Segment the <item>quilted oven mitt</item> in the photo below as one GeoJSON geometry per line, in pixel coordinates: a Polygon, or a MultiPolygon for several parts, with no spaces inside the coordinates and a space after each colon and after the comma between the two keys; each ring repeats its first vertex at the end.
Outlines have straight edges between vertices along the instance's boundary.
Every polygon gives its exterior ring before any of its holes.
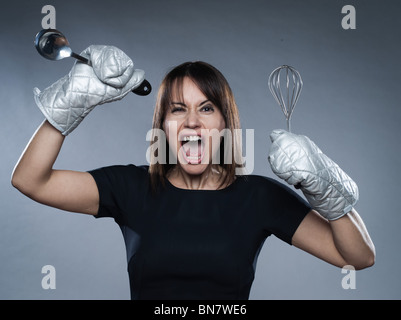
{"type": "Polygon", "coordinates": [[[283,130],[273,130],[270,136],[272,143],[269,153],[268,159],[273,172],[279,177],[288,183],[301,189],[306,198],[315,210],[329,220],[335,220],[343,216],[351,210],[358,200],[359,196],[358,188],[355,182],[335,163],[329,158],[306,136],[293,134],[283,130]]]}
{"type": "Polygon", "coordinates": [[[122,51],[114,46],[92,45],[83,51],[81,55],[89,59],[91,66],[77,60],[70,72],[65,76],[41,92],[38,88],[34,88],[34,97],[36,103],[48,121],[65,136],[74,130],[85,117],[95,106],[121,99],[131,91],[139,86],[145,78],[144,70],[135,69],[132,60],[122,51]]]}

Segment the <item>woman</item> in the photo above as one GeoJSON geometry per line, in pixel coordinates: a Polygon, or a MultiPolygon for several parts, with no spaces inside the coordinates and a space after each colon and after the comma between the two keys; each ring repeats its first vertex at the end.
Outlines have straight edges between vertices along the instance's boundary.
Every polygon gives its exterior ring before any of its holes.
{"type": "MultiPolygon", "coordinates": [[[[132,61],[115,47],[92,46],[82,53],[91,60],[93,68],[77,62],[69,74],[42,92],[35,90],[35,100],[47,119],[36,132],[21,157],[13,173],[12,184],[22,192],[36,201],[64,210],[88,214],[98,217],[113,217],[122,230],[126,246],[132,299],[248,299],[254,276],[257,257],[266,238],[271,234],[338,267],[351,265],[358,270],[373,265],[375,257],[374,246],[361,219],[353,207],[357,198],[357,190],[353,181],[327,158],[315,160],[315,166],[328,164],[338,169],[337,174],[331,174],[337,185],[314,185],[315,178],[310,182],[308,177],[297,178],[298,171],[282,177],[292,184],[299,186],[318,212],[287,186],[265,177],[238,174],[241,165],[235,162],[241,149],[238,139],[211,133],[231,132],[240,128],[237,108],[230,87],[221,73],[213,67],[203,62],[185,63],[168,72],[160,87],[153,120],[154,134],[163,130],[166,136],[166,143],[156,134],[158,148],[151,153],[151,166],[112,166],[85,172],[54,170],[53,166],[65,138],[96,105],[121,99],[144,80],[143,71],[133,69],[132,61]],[[347,193],[337,194],[339,184],[347,193]]],[[[316,146],[305,137],[297,136],[281,131],[272,132],[273,147],[268,159],[277,174],[288,174],[282,148],[296,148],[295,157],[300,154],[299,150],[316,150],[316,146]],[[301,145],[287,143],[295,138],[301,145]]]]}

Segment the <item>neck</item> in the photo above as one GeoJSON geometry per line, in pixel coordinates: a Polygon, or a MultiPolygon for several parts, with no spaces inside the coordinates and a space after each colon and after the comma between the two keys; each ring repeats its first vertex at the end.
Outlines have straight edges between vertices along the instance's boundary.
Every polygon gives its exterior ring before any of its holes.
{"type": "Polygon", "coordinates": [[[192,175],[187,173],[180,165],[176,165],[174,168],[169,171],[167,175],[167,179],[175,186],[183,189],[204,190],[214,190],[219,189],[221,181],[223,177],[223,172],[222,168],[214,165],[209,165],[201,174],[197,175],[192,175]]]}

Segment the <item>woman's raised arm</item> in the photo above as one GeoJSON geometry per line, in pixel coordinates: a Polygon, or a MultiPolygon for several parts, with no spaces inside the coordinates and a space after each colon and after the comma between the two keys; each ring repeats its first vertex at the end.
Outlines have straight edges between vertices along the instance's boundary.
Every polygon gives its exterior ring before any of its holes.
{"type": "Polygon", "coordinates": [[[21,156],[12,174],[12,185],[25,195],[38,202],[47,205],[64,210],[69,211],[97,215],[99,198],[97,186],[93,178],[89,173],[85,172],[62,170],[55,170],[53,167],[63,143],[65,137],[46,120],[42,124],[34,134],[21,156]]]}
{"type": "Polygon", "coordinates": [[[140,86],[145,76],[142,70],[134,69],[132,60],[118,48],[111,46],[98,46],[89,47],[81,53],[90,61],[90,65],[77,61],[68,75],[63,77],[41,92],[39,89],[35,88],[34,93],[35,101],[39,108],[47,119],[36,132],[28,144],[17,164],[12,175],[12,184],[24,194],[38,202],[64,210],[95,215],[98,210],[99,197],[97,186],[93,178],[89,173],[63,170],[54,170],[53,166],[57,158],[65,137],[74,130],[91,111],[98,105],[122,99],[132,90],[140,86]]]}

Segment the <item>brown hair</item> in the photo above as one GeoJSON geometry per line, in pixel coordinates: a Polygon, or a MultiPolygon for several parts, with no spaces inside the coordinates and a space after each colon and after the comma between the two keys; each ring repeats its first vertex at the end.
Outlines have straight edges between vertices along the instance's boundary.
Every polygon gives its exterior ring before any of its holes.
{"type": "MultiPolygon", "coordinates": [[[[220,165],[223,169],[224,174],[221,180],[220,187],[230,184],[235,178],[235,169],[240,166],[235,163],[235,152],[242,154],[241,142],[234,133],[233,129],[240,129],[240,123],[238,109],[231,89],[227,81],[220,71],[205,62],[198,61],[196,62],[186,62],[174,68],[166,75],[161,84],[158,92],[156,104],[154,111],[152,129],[163,129],[163,123],[165,118],[166,112],[171,105],[173,93],[177,92],[182,95],[182,91],[183,81],[185,77],[189,78],[197,85],[199,89],[221,112],[225,121],[226,129],[230,130],[232,134],[231,145],[231,160],[229,164],[221,163],[220,165]]],[[[151,153],[151,163],[149,169],[152,189],[155,190],[160,181],[164,186],[164,180],[168,171],[175,165],[169,163],[168,159],[166,164],[156,163],[152,159],[155,155],[151,153]]],[[[221,142],[220,149],[220,163],[225,158],[221,155],[224,151],[224,141],[221,142]]],[[[151,140],[151,145],[155,140],[154,134],[151,140]]],[[[168,143],[165,150],[169,150],[168,143]]]]}

